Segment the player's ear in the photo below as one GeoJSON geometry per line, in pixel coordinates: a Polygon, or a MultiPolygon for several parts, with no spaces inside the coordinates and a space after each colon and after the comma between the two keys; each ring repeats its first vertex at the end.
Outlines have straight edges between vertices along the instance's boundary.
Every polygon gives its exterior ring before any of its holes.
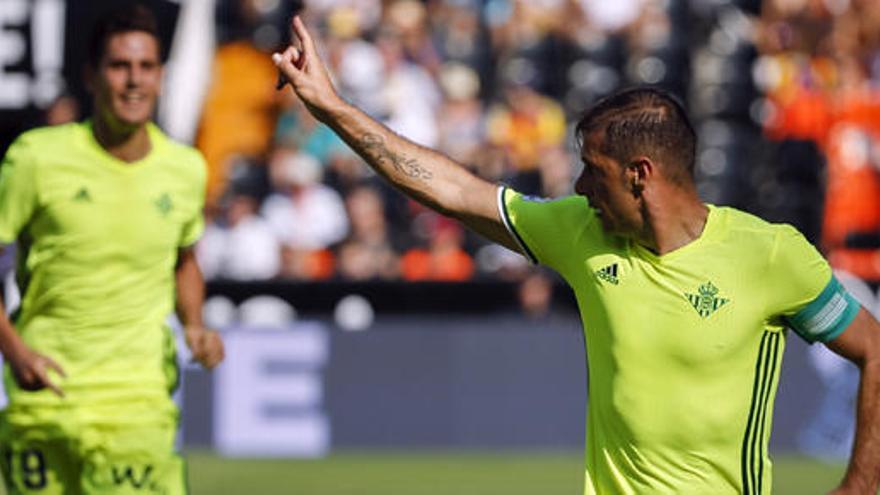
{"type": "Polygon", "coordinates": [[[653,176],[656,171],[656,165],[651,158],[644,156],[639,156],[634,161],[634,165],[636,169],[637,175],[640,180],[646,180],[653,176]]]}
{"type": "Polygon", "coordinates": [[[648,180],[652,178],[655,172],[655,166],[653,162],[650,158],[643,156],[639,156],[632,160],[627,166],[628,176],[630,183],[631,190],[634,196],[638,197],[644,189],[648,180]]]}

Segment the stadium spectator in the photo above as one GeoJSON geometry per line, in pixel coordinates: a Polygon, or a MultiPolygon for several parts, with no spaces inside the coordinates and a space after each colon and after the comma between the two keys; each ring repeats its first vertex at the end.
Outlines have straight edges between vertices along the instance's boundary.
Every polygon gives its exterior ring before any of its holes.
{"type": "Polygon", "coordinates": [[[321,164],[314,158],[298,150],[287,148],[278,148],[273,152],[269,162],[271,180],[275,190],[263,203],[261,214],[265,218],[282,245],[282,276],[299,279],[324,279],[332,276],[334,260],[329,248],[344,239],[348,232],[349,225],[343,201],[338,193],[321,182],[323,171],[321,164]]]}
{"type": "Polygon", "coordinates": [[[438,148],[458,161],[471,165],[478,163],[485,140],[485,123],[483,106],[478,97],[480,83],[476,72],[463,64],[452,63],[442,66],[440,73],[440,86],[445,97],[437,114],[438,148]]]}
{"type": "Polygon", "coordinates": [[[389,280],[399,277],[399,257],[392,243],[390,230],[385,211],[385,207],[382,195],[373,186],[361,185],[349,192],[344,200],[351,227],[350,234],[338,251],[338,274],[341,279],[358,281],[380,279],[389,280]]]}
{"type": "Polygon", "coordinates": [[[384,87],[386,79],[384,62],[381,53],[375,45],[358,37],[359,32],[349,33],[347,29],[331,22],[330,26],[339,37],[328,48],[329,58],[334,64],[335,72],[339,75],[340,89],[351,101],[356,102],[372,115],[378,118],[386,118],[389,113],[388,104],[384,97],[384,87]]]}
{"type": "Polygon", "coordinates": [[[389,5],[384,11],[386,19],[383,23],[383,28],[395,33],[395,37],[399,40],[402,53],[405,59],[420,67],[433,77],[440,71],[441,60],[430,33],[430,27],[428,23],[428,11],[424,2],[413,0],[397,0],[389,5]]]}
{"type": "Polygon", "coordinates": [[[877,62],[880,56],[880,41],[875,31],[880,24],[876,10],[869,2],[848,2],[844,4],[829,2],[786,2],[775,0],[768,2],[762,16],[758,46],[763,54],[756,66],[759,83],[766,92],[772,109],[765,123],[766,134],[776,141],[812,140],[827,159],[827,184],[822,222],[822,244],[832,265],[870,281],[880,281],[880,266],[877,262],[880,243],[869,240],[880,232],[880,204],[876,203],[880,182],[875,153],[880,135],[880,94],[875,87],[878,81],[877,62]]]}
{"type": "Polygon", "coordinates": [[[539,322],[544,319],[550,314],[553,292],[553,285],[551,280],[544,274],[539,271],[535,270],[524,278],[522,282],[519,284],[518,297],[521,310],[526,317],[534,322],[539,322]]]}
{"type": "Polygon", "coordinates": [[[490,142],[504,150],[507,156],[507,162],[513,168],[507,172],[512,182],[529,193],[537,193],[540,189],[540,178],[536,168],[540,155],[549,148],[560,146],[565,138],[566,125],[564,112],[558,104],[544,96],[528,85],[527,74],[519,74],[519,70],[526,71],[517,64],[510,64],[507,68],[509,79],[505,86],[503,103],[490,107],[487,119],[487,135],[490,142]]]}
{"type": "Polygon", "coordinates": [[[428,241],[427,247],[414,247],[406,251],[401,258],[401,274],[403,279],[407,281],[442,281],[446,282],[465,281],[472,277],[474,270],[473,260],[463,247],[464,239],[464,233],[458,225],[447,218],[431,212],[425,212],[420,215],[420,219],[426,226],[428,241]]]}
{"type": "Polygon", "coordinates": [[[715,493],[720,492],[761,493],[773,483],[767,450],[770,432],[768,411],[773,403],[787,324],[808,342],[822,342],[860,367],[861,378],[855,446],[847,472],[835,493],[875,493],[880,483],[880,438],[872,432],[880,417],[880,324],[845,291],[817,251],[793,227],[771,224],[734,209],[706,206],[698,196],[694,179],[696,136],[682,105],[660,90],[642,88],[616,93],[590,108],[576,126],[584,168],[575,185],[577,195],[554,201],[540,201],[483,181],[446,157],[395,134],[338,96],[308,31],[297,16],[293,24],[302,48],[289,47],[273,59],[292,87],[316,117],[334,129],[380,174],[425,205],[458,219],[482,235],[558,271],[575,290],[583,320],[590,373],[586,460],[586,493],[715,493]]]}
{"type": "Polygon", "coordinates": [[[328,161],[326,166],[325,183],[341,194],[345,195],[371,179],[375,176],[369,169],[365,170],[359,157],[348,148],[335,149],[328,157],[328,161]]]}
{"type": "Polygon", "coordinates": [[[485,80],[489,79],[491,65],[491,53],[486,30],[480,19],[480,2],[476,0],[429,2],[429,22],[431,26],[431,37],[441,59],[450,63],[461,64],[477,72],[480,79],[485,80]]]}
{"type": "Polygon", "coordinates": [[[376,43],[383,60],[384,74],[381,94],[387,114],[384,120],[386,124],[397,132],[423,145],[436,146],[437,138],[436,114],[441,101],[441,94],[435,81],[427,69],[407,59],[403,43],[398,33],[390,30],[379,32],[376,43]]]}
{"type": "Polygon", "coordinates": [[[327,20],[334,32],[340,30],[357,33],[370,31],[375,28],[381,19],[384,3],[380,0],[306,0],[305,4],[307,10],[319,18],[327,20]],[[332,28],[332,25],[345,26],[345,28],[332,28]]]}
{"type": "Polygon", "coordinates": [[[266,53],[274,48],[274,44],[263,42],[254,37],[264,23],[261,2],[254,0],[236,0],[236,6],[241,25],[218,47],[214,61],[214,76],[205,103],[195,145],[205,156],[209,170],[209,183],[208,202],[213,203],[223,193],[234,159],[239,156],[258,156],[268,154],[280,105],[279,97],[266,89],[267,85],[271,86],[276,79],[272,66],[266,63],[266,53]]]}
{"type": "Polygon", "coordinates": [[[880,177],[877,151],[880,147],[880,143],[862,127],[854,125],[838,124],[830,134],[827,150],[827,186],[824,212],[822,242],[833,265],[865,280],[880,281],[880,262],[878,245],[858,243],[858,237],[870,239],[880,233],[880,177]]]}
{"type": "Polygon", "coordinates": [[[540,175],[541,190],[540,194],[545,197],[552,198],[559,198],[571,194],[572,190],[571,188],[572,180],[571,169],[572,157],[563,147],[559,146],[549,148],[539,157],[538,164],[538,168],[540,175]]]}
{"type": "Polygon", "coordinates": [[[93,95],[94,113],[89,121],[31,130],[18,138],[5,155],[0,170],[0,243],[18,242],[22,303],[12,323],[0,304],[0,346],[11,380],[6,382],[9,404],[0,419],[4,461],[1,466],[8,493],[133,493],[148,479],[151,490],[171,495],[187,493],[184,465],[174,446],[179,413],[170,395],[179,382],[174,337],[165,320],[176,306],[192,356],[207,369],[223,360],[223,345],[218,334],[205,328],[202,321],[203,283],[192,247],[201,234],[206,172],[203,159],[194,149],[170,141],[151,121],[161,86],[162,68],[158,31],[154,15],[142,5],[127,5],[104,16],[94,29],[88,53],[87,79],[93,95]]]}
{"type": "Polygon", "coordinates": [[[253,192],[233,188],[219,203],[220,216],[206,226],[205,232],[197,246],[197,257],[201,268],[206,278],[245,281],[264,280],[276,277],[280,272],[281,244],[267,221],[258,215],[259,200],[253,192]]]}
{"type": "Polygon", "coordinates": [[[601,30],[611,32],[627,28],[631,24],[638,19],[642,12],[644,0],[624,0],[612,2],[595,2],[588,0],[580,0],[576,2],[580,8],[584,11],[591,23],[601,28],[601,30]]]}
{"type": "Polygon", "coordinates": [[[335,155],[348,153],[344,143],[328,128],[314,119],[302,106],[299,102],[289,98],[284,101],[283,109],[275,128],[275,141],[277,145],[295,148],[315,158],[325,167],[329,164],[335,155]]]}

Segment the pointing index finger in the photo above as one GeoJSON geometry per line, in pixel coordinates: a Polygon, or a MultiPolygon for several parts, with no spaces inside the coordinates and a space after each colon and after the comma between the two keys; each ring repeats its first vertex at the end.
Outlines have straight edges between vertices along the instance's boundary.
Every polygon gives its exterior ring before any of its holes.
{"type": "Polygon", "coordinates": [[[65,394],[58,385],[53,382],[49,377],[46,367],[42,367],[35,371],[37,375],[41,384],[49,389],[58,396],[63,398],[65,394]]]}
{"type": "Polygon", "coordinates": [[[314,44],[312,39],[302,20],[299,15],[293,17],[292,27],[295,33],[302,43],[304,51],[314,52],[314,44]]]}
{"type": "Polygon", "coordinates": [[[45,385],[47,387],[62,399],[65,395],[62,389],[50,379],[48,369],[52,369],[62,377],[66,377],[66,374],[60,365],[52,359],[46,356],[43,356],[44,367],[39,370],[41,380],[45,385]]]}
{"type": "Polygon", "coordinates": [[[45,364],[56,372],[62,377],[66,377],[66,374],[62,367],[56,362],[50,358],[44,356],[45,364]]]}
{"type": "Polygon", "coordinates": [[[66,396],[65,395],[62,389],[58,386],[49,380],[47,378],[45,382],[48,388],[60,398],[64,398],[66,396]]]}

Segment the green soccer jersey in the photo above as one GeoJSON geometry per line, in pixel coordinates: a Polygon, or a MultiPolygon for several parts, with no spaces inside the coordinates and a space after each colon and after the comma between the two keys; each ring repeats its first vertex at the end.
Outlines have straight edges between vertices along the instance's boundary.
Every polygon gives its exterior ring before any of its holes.
{"type": "Polygon", "coordinates": [[[698,239],[662,257],[637,244],[607,233],[584,197],[575,196],[549,202],[524,196],[500,187],[499,206],[503,219],[525,255],[556,270],[574,290],[584,327],[589,373],[589,399],[586,442],[586,494],[764,494],[771,490],[771,466],[767,451],[775,393],[788,325],[809,341],[831,341],[851,322],[859,308],[833,278],[828,264],[793,227],[771,224],[735,209],[710,206],[705,229],[698,239]]]}
{"type": "Polygon", "coordinates": [[[6,417],[18,421],[47,421],[77,405],[77,414],[94,414],[99,421],[130,419],[119,408],[138,407],[161,414],[174,411],[168,392],[176,376],[168,372],[168,360],[173,358],[173,343],[164,322],[174,306],[174,269],[178,248],[193,244],[201,233],[206,171],[202,157],[194,149],[172,142],[152,123],[147,127],[152,151],[142,160],[128,164],[111,156],[95,141],[89,122],[32,130],[20,136],[9,149],[0,168],[0,243],[19,243],[17,276],[23,302],[13,321],[26,344],[54,359],[66,370],[67,377],[58,379],[67,396],[61,400],[48,391],[26,392],[17,388],[6,369],[5,383],[10,402],[6,417]]]}

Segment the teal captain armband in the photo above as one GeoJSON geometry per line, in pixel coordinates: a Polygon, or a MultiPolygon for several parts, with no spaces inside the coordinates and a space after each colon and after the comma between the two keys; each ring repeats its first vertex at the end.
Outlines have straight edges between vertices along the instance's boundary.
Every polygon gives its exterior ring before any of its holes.
{"type": "Polygon", "coordinates": [[[828,342],[839,336],[849,325],[855,317],[861,305],[844,289],[836,278],[832,276],[829,282],[820,294],[805,307],[798,312],[786,318],[787,322],[796,333],[809,343],[820,342],[828,342]]]}

